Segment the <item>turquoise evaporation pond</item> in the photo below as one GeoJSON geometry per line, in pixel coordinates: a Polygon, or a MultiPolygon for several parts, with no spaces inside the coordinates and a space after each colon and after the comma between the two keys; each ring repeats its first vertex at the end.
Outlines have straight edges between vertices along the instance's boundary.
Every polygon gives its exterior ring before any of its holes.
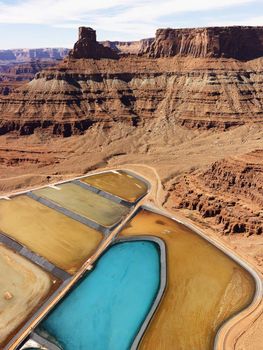
{"type": "Polygon", "coordinates": [[[149,311],[158,293],[160,281],[160,254],[158,245],[149,241],[131,241],[119,243],[111,247],[99,260],[94,270],[81,281],[60,303],[41,324],[39,329],[45,330],[58,341],[64,350],[122,350],[129,349],[149,311]]]}

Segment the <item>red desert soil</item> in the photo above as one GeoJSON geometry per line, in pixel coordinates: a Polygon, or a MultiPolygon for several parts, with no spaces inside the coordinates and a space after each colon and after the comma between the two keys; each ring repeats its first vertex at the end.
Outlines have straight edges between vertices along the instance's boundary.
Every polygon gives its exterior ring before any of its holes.
{"type": "MultiPolygon", "coordinates": [[[[1,195],[81,175],[94,169],[127,168],[137,171],[151,180],[156,194],[153,198],[156,204],[194,223],[210,236],[219,240],[249,262],[262,274],[263,270],[262,218],[263,202],[263,125],[262,121],[263,101],[262,87],[263,75],[263,27],[233,29],[159,30],[155,39],[140,44],[139,54],[127,55],[128,46],[125,44],[125,55],[118,56],[110,50],[113,44],[108,43],[106,48],[96,42],[96,36],[92,30],[80,29],[80,38],[70,55],[61,65],[37,73],[34,79],[11,94],[0,98],[0,190],[1,195]],[[222,36],[228,44],[224,47],[217,41],[222,36]],[[237,36],[244,45],[236,43],[237,36]]],[[[227,349],[244,350],[259,350],[261,345],[260,330],[263,326],[262,307],[258,312],[257,320],[253,319],[242,329],[242,321],[235,331],[238,335],[227,349]]]]}

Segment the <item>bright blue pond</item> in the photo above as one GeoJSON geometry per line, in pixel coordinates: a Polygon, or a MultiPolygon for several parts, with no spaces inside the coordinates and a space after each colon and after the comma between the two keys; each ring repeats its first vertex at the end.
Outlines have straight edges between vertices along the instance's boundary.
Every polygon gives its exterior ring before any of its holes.
{"type": "Polygon", "coordinates": [[[155,243],[144,241],[136,241],[117,244],[108,250],[99,260],[95,268],[56,308],[40,325],[51,335],[55,337],[65,350],[122,350],[129,349],[155,298],[159,288],[160,277],[159,250],[155,243]]]}

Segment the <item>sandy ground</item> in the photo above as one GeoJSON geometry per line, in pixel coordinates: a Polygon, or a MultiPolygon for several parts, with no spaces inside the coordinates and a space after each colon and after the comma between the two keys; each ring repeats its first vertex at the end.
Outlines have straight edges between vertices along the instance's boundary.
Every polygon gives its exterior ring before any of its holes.
{"type": "Polygon", "coordinates": [[[0,310],[1,315],[0,330],[0,337],[2,346],[9,335],[13,333],[18,326],[24,321],[41,300],[47,296],[52,286],[52,282],[49,275],[26,259],[25,259],[2,245],[0,245],[0,310]]]}
{"type": "Polygon", "coordinates": [[[259,125],[244,126],[224,132],[188,130],[172,124],[164,118],[148,121],[146,125],[134,129],[124,124],[117,124],[110,129],[105,129],[97,125],[92,128],[83,136],[75,136],[68,138],[52,138],[36,135],[18,138],[14,136],[0,136],[0,194],[6,193],[36,186],[50,182],[56,182],[63,178],[70,178],[87,173],[92,170],[131,164],[142,164],[154,167],[164,184],[182,174],[186,172],[204,167],[219,159],[237,154],[243,154],[256,149],[262,149],[263,126],[259,125]]]}
{"type": "MultiPolygon", "coordinates": [[[[236,338],[236,341],[234,347],[235,350],[262,350],[263,348],[262,338],[263,320],[262,311],[258,316],[254,317],[254,319],[244,325],[245,331],[241,333],[241,335],[236,338]]],[[[262,301],[260,308],[263,309],[263,303],[262,301]]]]}

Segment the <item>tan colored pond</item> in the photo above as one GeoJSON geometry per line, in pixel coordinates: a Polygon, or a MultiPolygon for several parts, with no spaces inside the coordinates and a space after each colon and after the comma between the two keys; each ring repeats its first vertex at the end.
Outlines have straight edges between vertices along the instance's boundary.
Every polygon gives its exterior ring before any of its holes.
{"type": "Polygon", "coordinates": [[[32,312],[50,293],[52,289],[54,289],[57,283],[53,283],[49,275],[40,268],[32,263],[28,260],[20,256],[11,250],[0,244],[0,316],[0,343],[1,349],[10,339],[12,335],[14,335],[18,327],[22,325],[32,312]]]}
{"type": "Polygon", "coordinates": [[[83,188],[77,185],[71,183],[67,183],[59,186],[60,190],[53,189],[47,187],[33,192],[37,195],[52,201],[61,206],[94,221],[99,224],[105,226],[111,226],[115,224],[120,221],[123,217],[127,215],[129,210],[124,206],[114,202],[99,195],[83,188]]]}
{"type": "Polygon", "coordinates": [[[0,200],[0,231],[2,231],[14,239],[22,243],[30,249],[59,267],[71,273],[77,271],[99,245],[103,238],[101,233],[78,222],[73,220],[66,216],[26,196],[19,196],[9,200],[0,200]]]}
{"type": "Polygon", "coordinates": [[[141,342],[139,349],[204,350],[213,350],[213,344],[217,330],[224,321],[251,303],[255,290],[255,284],[251,275],[245,270],[221,251],[189,229],[164,216],[144,210],[137,214],[122,232],[120,236],[129,236],[152,235],[159,237],[165,242],[167,250],[167,288],[164,296],[141,342]]]}
{"type": "Polygon", "coordinates": [[[112,172],[108,172],[92,175],[80,180],[99,189],[117,196],[129,202],[134,202],[146,194],[148,189],[146,183],[134,177],[123,171],[116,171],[112,172]]]}

